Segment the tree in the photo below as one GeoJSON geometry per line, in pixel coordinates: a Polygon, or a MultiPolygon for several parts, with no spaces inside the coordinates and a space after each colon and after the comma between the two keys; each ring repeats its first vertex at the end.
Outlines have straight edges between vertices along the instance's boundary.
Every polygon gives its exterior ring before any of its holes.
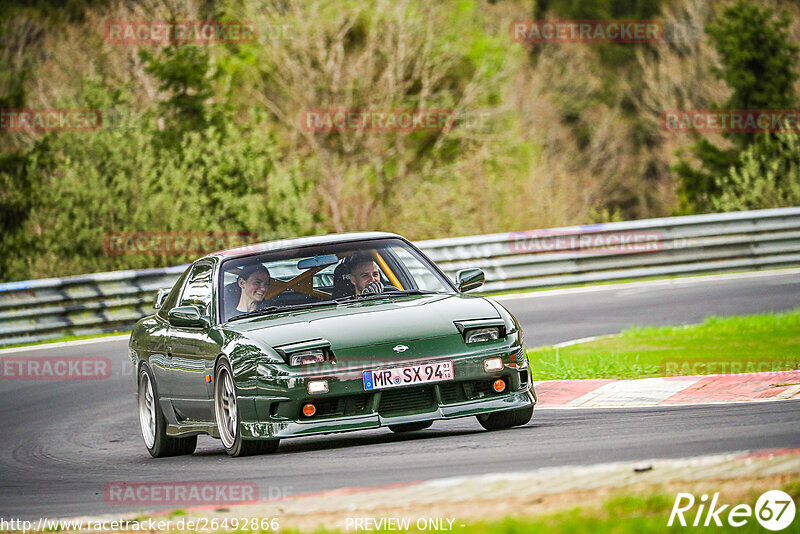
{"type": "MultiPolygon", "coordinates": [[[[719,55],[722,66],[715,74],[734,91],[721,108],[731,110],[758,110],[791,108],[797,102],[793,84],[798,77],[796,69],[798,48],[790,43],[787,29],[790,22],[785,12],[776,19],[772,9],[759,7],[744,0],[738,1],[726,9],[706,30],[719,55]]],[[[723,134],[732,147],[720,148],[707,139],[699,137],[691,151],[700,164],[699,168],[682,159],[674,169],[681,179],[684,201],[691,211],[706,211],[712,208],[711,199],[721,194],[719,186],[727,182],[718,179],[740,165],[739,154],[755,141],[754,134],[728,134],[723,134]]]]}
{"type": "Polygon", "coordinates": [[[168,93],[169,97],[158,105],[165,114],[165,137],[170,140],[178,141],[183,132],[203,130],[215,122],[213,111],[209,106],[208,101],[214,94],[212,86],[213,73],[210,75],[209,54],[198,46],[177,43],[166,47],[157,55],[146,49],[139,49],[140,58],[147,63],[146,71],[154,76],[160,83],[160,89],[168,93]]]}
{"type": "Polygon", "coordinates": [[[737,167],[732,168],[728,174],[717,178],[716,185],[720,192],[712,198],[712,206],[719,211],[734,211],[793,206],[800,205],[800,134],[788,132],[774,135],[760,135],[757,140],[741,153],[737,167]]]}

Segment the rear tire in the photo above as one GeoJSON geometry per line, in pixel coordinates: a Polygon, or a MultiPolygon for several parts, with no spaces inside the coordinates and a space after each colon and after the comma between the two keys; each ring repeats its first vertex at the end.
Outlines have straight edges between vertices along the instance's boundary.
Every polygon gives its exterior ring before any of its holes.
{"type": "Polygon", "coordinates": [[[531,420],[535,406],[531,406],[476,416],[478,421],[484,429],[491,431],[507,429],[527,424],[531,420]]]}
{"type": "Polygon", "coordinates": [[[279,439],[255,440],[244,439],[241,435],[240,418],[237,401],[236,388],[230,364],[226,359],[222,358],[218,362],[215,369],[215,382],[214,395],[215,415],[220,438],[227,453],[233,457],[239,457],[263,454],[273,453],[279,448],[279,439]]]}
{"type": "Polygon", "coordinates": [[[150,455],[155,458],[192,454],[196,450],[197,440],[197,435],[180,438],[171,437],[166,434],[166,421],[158,401],[158,395],[155,381],[148,366],[143,364],[139,373],[138,401],[140,425],[144,441],[150,455]]]}
{"type": "Polygon", "coordinates": [[[389,424],[388,429],[395,433],[403,433],[417,431],[426,429],[433,425],[433,421],[424,421],[426,422],[404,423],[406,424],[390,425],[389,424]]]}

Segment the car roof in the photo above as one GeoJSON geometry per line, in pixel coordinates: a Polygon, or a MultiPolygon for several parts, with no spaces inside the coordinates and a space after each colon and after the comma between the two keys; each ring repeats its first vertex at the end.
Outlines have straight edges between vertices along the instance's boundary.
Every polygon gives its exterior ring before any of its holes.
{"type": "Polygon", "coordinates": [[[302,247],[324,245],[356,241],[391,238],[403,238],[397,234],[384,232],[355,232],[353,233],[340,233],[284,239],[258,243],[236,248],[215,252],[204,257],[215,257],[226,259],[241,256],[246,256],[259,253],[294,249],[302,247]]]}

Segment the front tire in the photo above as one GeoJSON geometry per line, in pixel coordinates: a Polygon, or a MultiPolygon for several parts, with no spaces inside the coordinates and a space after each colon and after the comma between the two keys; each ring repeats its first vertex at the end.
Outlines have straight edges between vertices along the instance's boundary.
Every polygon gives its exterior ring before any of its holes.
{"type": "Polygon", "coordinates": [[[531,420],[534,409],[534,405],[526,407],[487,414],[478,415],[477,419],[483,428],[490,431],[507,429],[527,424],[531,420]]]}
{"type": "Polygon", "coordinates": [[[274,453],[278,448],[279,440],[251,440],[245,439],[241,436],[240,419],[237,401],[236,389],[230,364],[226,359],[221,358],[216,365],[214,394],[215,415],[220,438],[227,453],[233,457],[238,457],[270,453],[274,453]]]}
{"type": "Polygon", "coordinates": [[[197,440],[197,435],[180,438],[169,437],[166,433],[166,421],[159,405],[156,384],[148,365],[142,365],[139,374],[138,402],[140,426],[145,444],[151,456],[155,458],[192,454],[196,450],[197,440]]]}

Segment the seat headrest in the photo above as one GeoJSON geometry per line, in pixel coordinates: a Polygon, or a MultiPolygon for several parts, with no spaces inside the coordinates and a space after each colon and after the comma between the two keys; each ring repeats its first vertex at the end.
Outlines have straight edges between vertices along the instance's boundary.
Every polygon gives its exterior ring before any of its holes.
{"type": "Polygon", "coordinates": [[[349,279],[349,276],[351,268],[348,261],[349,258],[345,258],[334,270],[333,275],[333,298],[340,298],[355,295],[355,288],[349,279]]]}

